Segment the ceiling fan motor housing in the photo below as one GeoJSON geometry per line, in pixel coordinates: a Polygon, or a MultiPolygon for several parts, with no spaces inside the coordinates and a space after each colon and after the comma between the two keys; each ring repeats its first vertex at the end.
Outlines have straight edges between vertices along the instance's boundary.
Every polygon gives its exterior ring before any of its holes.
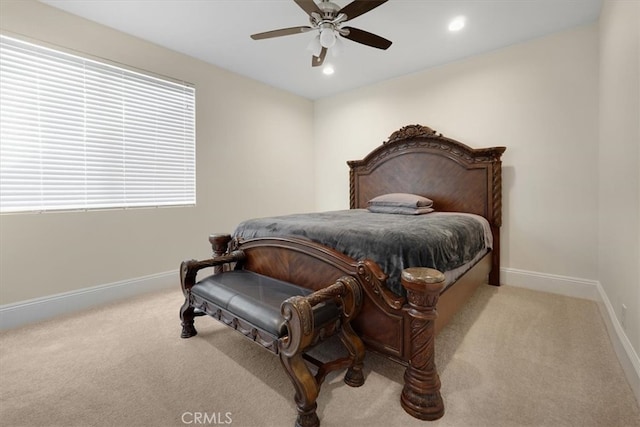
{"type": "Polygon", "coordinates": [[[325,17],[325,19],[332,19],[337,13],[341,8],[341,7],[334,3],[330,1],[325,1],[323,0],[319,5],[318,3],[318,8],[324,13],[325,17]]]}

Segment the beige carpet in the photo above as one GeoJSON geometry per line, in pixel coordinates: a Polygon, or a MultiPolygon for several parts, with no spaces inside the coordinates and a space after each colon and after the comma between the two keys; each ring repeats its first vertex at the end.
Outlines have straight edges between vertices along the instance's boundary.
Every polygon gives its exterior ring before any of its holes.
{"type": "MultiPolygon", "coordinates": [[[[197,318],[198,336],[181,340],[178,310],[183,298],[178,290],[155,294],[85,313],[0,333],[0,426],[183,426],[187,425],[292,426],[295,419],[293,388],[275,356],[210,318],[197,318]]],[[[341,372],[329,376],[318,399],[318,413],[323,427],[336,426],[492,426],[640,426],[640,411],[613,351],[595,302],[504,286],[500,288],[484,286],[436,340],[438,366],[446,412],[441,420],[426,423],[408,416],[399,405],[403,368],[375,354],[367,353],[364,386],[352,389],[341,382],[341,372]]],[[[319,353],[336,350],[331,344],[319,353]]]]}

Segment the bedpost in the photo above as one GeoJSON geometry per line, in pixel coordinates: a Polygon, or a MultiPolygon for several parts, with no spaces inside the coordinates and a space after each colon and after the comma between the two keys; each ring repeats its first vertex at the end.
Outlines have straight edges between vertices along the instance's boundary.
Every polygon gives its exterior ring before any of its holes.
{"type": "MultiPolygon", "coordinates": [[[[228,234],[211,234],[209,237],[209,242],[212,244],[213,258],[224,255],[228,249],[228,245],[232,237],[228,234]]],[[[224,265],[219,265],[214,267],[214,274],[222,273],[224,265]]]]}
{"type": "Polygon", "coordinates": [[[409,305],[411,354],[409,359],[409,363],[404,376],[405,383],[401,396],[401,404],[405,411],[414,417],[424,420],[434,420],[440,418],[444,415],[444,406],[440,391],[440,381],[435,364],[435,349],[434,345],[435,333],[436,306],[440,293],[443,289],[445,277],[441,272],[428,268],[408,268],[402,271],[401,281],[406,290],[409,305]]]}
{"type": "Polygon", "coordinates": [[[494,240],[493,239],[492,260],[492,265],[491,269],[489,273],[488,284],[496,286],[500,286],[500,231],[499,227],[491,226],[492,231],[494,240]]]}
{"type": "Polygon", "coordinates": [[[491,182],[491,189],[490,193],[491,199],[491,208],[490,225],[493,236],[492,263],[492,268],[489,275],[489,284],[499,286],[500,282],[500,228],[502,224],[502,169],[501,156],[505,149],[504,147],[497,147],[494,151],[490,176],[491,182]]]}

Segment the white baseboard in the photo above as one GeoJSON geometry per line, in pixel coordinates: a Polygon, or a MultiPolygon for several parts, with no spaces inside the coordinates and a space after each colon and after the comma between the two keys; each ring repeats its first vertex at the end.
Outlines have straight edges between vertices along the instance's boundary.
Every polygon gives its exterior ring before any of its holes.
{"type": "Polygon", "coordinates": [[[607,295],[599,282],[591,280],[506,268],[502,268],[500,272],[500,283],[512,286],[596,301],[602,318],[607,328],[612,345],[638,403],[640,404],[640,360],[638,354],[631,344],[615,313],[607,295]]]}
{"type": "Polygon", "coordinates": [[[0,330],[13,328],[49,319],[61,315],[68,314],[145,293],[170,288],[179,288],[179,278],[177,270],[107,284],[43,297],[0,306],[0,330]]]}
{"type": "Polygon", "coordinates": [[[600,299],[597,288],[598,282],[593,280],[583,279],[557,275],[507,268],[501,268],[500,273],[500,283],[512,286],[525,288],[540,291],[596,301],[600,299]]]}
{"type": "Polygon", "coordinates": [[[598,305],[602,317],[606,326],[615,351],[625,374],[638,403],[640,406],[640,358],[633,347],[617,317],[610,301],[600,283],[597,286],[600,298],[598,305]]]}

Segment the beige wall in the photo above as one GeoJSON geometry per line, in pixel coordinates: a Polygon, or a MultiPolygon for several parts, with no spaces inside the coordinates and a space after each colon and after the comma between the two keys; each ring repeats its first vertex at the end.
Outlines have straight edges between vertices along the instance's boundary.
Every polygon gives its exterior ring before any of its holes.
{"type": "Polygon", "coordinates": [[[605,1],[600,20],[600,134],[598,155],[599,159],[599,263],[599,280],[620,322],[626,324],[626,334],[638,355],[640,352],[640,143],[640,1],[605,1]],[[627,306],[626,317],[622,312],[623,303],[627,306]]]}
{"type": "Polygon", "coordinates": [[[11,1],[1,0],[0,5],[0,28],[5,33],[21,35],[193,83],[197,92],[197,207],[0,215],[0,305],[174,270],[182,259],[204,257],[210,254],[207,237],[210,232],[229,231],[240,221],[249,217],[313,210],[313,105],[311,101],[275,89],[74,16],[34,1],[26,0],[11,1]]]}
{"type": "Polygon", "coordinates": [[[429,126],[449,137],[459,140],[473,147],[502,145],[507,147],[503,160],[504,208],[502,234],[502,267],[590,280],[597,279],[597,242],[598,34],[596,25],[592,25],[553,35],[318,101],[315,106],[316,145],[315,158],[317,208],[324,210],[348,207],[347,159],[360,159],[400,126],[417,123],[429,126]]]}

